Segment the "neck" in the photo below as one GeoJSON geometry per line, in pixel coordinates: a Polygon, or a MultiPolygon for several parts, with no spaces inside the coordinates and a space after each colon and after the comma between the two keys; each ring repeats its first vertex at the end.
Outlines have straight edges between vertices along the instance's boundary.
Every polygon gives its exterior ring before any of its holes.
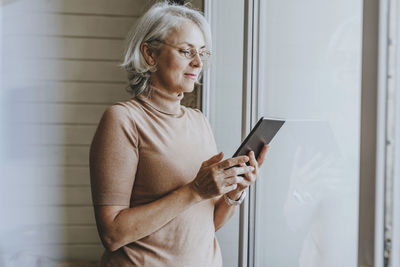
{"type": "Polygon", "coordinates": [[[145,95],[140,95],[137,97],[150,105],[157,110],[163,113],[173,115],[180,115],[181,109],[180,102],[184,95],[183,92],[173,92],[158,88],[154,86],[149,86],[149,93],[145,95]]]}
{"type": "Polygon", "coordinates": [[[172,96],[174,97],[178,96],[178,97],[183,94],[183,91],[179,91],[172,89],[168,89],[157,84],[150,84],[149,88],[149,92],[150,94],[152,90],[155,89],[162,92],[172,96]]]}

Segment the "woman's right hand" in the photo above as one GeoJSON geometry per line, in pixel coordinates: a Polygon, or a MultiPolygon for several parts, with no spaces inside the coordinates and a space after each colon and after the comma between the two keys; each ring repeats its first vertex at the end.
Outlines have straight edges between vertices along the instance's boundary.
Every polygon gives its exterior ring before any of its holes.
{"type": "Polygon", "coordinates": [[[241,182],[244,178],[240,175],[248,173],[254,170],[254,168],[250,166],[240,166],[241,164],[249,161],[249,156],[239,156],[234,158],[230,158],[222,161],[223,156],[222,152],[203,162],[195,179],[190,183],[190,187],[203,199],[209,199],[229,192],[237,188],[237,184],[241,182]]]}

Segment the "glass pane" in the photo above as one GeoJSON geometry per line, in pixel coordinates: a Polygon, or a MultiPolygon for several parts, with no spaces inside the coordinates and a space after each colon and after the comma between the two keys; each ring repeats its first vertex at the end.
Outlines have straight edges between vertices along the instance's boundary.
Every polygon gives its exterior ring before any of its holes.
{"type": "Polygon", "coordinates": [[[357,266],[357,248],[360,118],[361,82],[362,0],[319,1],[268,0],[261,1],[260,12],[261,16],[260,39],[259,107],[258,116],[286,119],[287,122],[272,142],[257,187],[256,214],[256,266],[344,267],[357,266]]]}

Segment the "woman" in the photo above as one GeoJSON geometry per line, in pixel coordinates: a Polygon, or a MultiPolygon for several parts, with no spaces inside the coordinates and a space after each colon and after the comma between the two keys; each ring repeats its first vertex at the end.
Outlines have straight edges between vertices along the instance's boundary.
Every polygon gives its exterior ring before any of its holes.
{"type": "Polygon", "coordinates": [[[106,110],[101,120],[91,146],[90,162],[92,194],[99,234],[106,249],[101,260],[101,266],[222,266],[221,256],[215,233],[234,213],[236,205],[243,200],[245,189],[256,180],[259,168],[263,161],[267,148],[265,146],[257,161],[253,154],[223,160],[223,153],[217,153],[213,135],[208,122],[199,110],[187,108],[179,104],[185,93],[192,91],[210,54],[211,42],[209,25],[200,13],[183,6],[160,3],[155,5],[143,15],[129,40],[123,67],[128,71],[130,85],[135,94],[134,98],[126,102],[117,103],[106,110]]]}

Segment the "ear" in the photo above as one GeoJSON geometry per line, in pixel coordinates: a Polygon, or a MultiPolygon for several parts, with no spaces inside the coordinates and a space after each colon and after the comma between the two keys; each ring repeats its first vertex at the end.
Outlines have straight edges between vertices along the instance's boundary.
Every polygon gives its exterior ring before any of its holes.
{"type": "Polygon", "coordinates": [[[155,53],[154,52],[151,48],[148,43],[144,42],[145,43],[142,43],[140,48],[142,53],[148,65],[152,66],[156,65],[155,57],[155,53]]]}

